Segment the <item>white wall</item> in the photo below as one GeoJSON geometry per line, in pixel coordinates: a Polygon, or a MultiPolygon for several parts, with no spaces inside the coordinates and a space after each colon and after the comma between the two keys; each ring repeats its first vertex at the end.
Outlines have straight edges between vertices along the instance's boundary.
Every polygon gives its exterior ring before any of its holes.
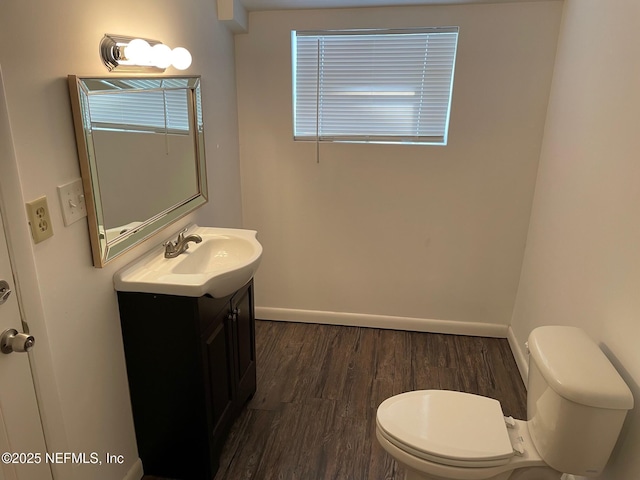
{"type": "MultiPolygon", "coordinates": [[[[368,314],[360,319],[367,323],[370,314],[387,316],[399,326],[406,317],[478,324],[485,323],[506,327],[510,321],[520,270],[537,168],[562,6],[559,1],[510,4],[260,12],[250,13],[248,35],[236,35],[236,53],[244,227],[257,229],[265,252],[256,280],[257,316],[320,320],[337,317],[329,312],[368,314]],[[460,31],[448,147],[335,144],[321,144],[320,164],[316,164],[314,144],[292,141],[290,33],[291,29],[322,29],[459,25],[460,31]]],[[[412,327],[448,331],[450,323],[414,322],[412,327]]]]}
{"type": "MultiPolygon", "coordinates": [[[[537,326],[549,324],[581,326],[597,341],[632,389],[636,402],[640,402],[640,358],[638,346],[640,335],[640,166],[638,159],[640,148],[640,88],[640,44],[636,33],[640,20],[640,3],[634,0],[601,1],[597,0],[566,0],[544,140],[526,250],[512,323],[516,340],[521,350],[530,331],[537,326]]],[[[629,416],[609,467],[602,478],[609,480],[640,479],[640,408],[636,407],[629,416]]]]}
{"type": "MultiPolygon", "coordinates": [[[[64,479],[110,480],[123,478],[137,459],[137,454],[127,386],[116,297],[112,284],[113,272],[179,228],[179,224],[102,269],[92,268],[88,233],[85,220],[64,228],[55,187],[80,176],[66,76],[70,74],[110,76],[98,58],[98,45],[104,33],[143,36],[190,48],[195,61],[186,74],[202,74],[210,198],[209,204],[180,222],[196,221],[201,224],[241,226],[233,38],[216,20],[215,2],[203,0],[180,2],[143,0],[134,2],[115,0],[107,4],[82,0],[47,2],[31,0],[3,0],[0,10],[0,56],[24,201],[47,195],[55,234],[51,239],[34,246],[35,261],[56,385],[61,404],[59,409],[44,404],[45,415],[59,414],[62,418],[45,420],[47,424],[62,424],[63,428],[50,431],[49,448],[54,451],[114,453],[124,455],[125,464],[94,467],[74,466],[64,479]]],[[[44,326],[35,325],[35,334],[45,331],[44,326]]]]}

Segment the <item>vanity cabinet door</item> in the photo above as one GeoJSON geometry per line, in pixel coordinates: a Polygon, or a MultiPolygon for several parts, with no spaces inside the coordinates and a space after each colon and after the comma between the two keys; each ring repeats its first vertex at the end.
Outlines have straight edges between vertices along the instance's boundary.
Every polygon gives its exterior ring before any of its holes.
{"type": "Polygon", "coordinates": [[[252,290],[253,285],[249,284],[234,295],[231,302],[231,318],[233,322],[233,333],[235,350],[234,375],[237,388],[236,396],[238,409],[242,408],[243,404],[255,393],[256,387],[255,336],[255,322],[252,290]]]}
{"type": "Polygon", "coordinates": [[[228,329],[226,325],[226,320],[223,320],[211,331],[206,334],[204,338],[209,385],[211,396],[210,404],[212,408],[212,423],[214,427],[218,425],[229,409],[233,396],[233,386],[231,376],[229,373],[229,362],[230,356],[228,336],[228,329]]]}
{"type": "Polygon", "coordinates": [[[217,316],[203,336],[203,349],[205,362],[207,401],[209,408],[208,416],[212,458],[217,459],[221,452],[228,431],[233,422],[233,402],[235,391],[235,387],[231,369],[231,363],[233,358],[231,325],[229,317],[228,309],[224,309],[217,316]]]}

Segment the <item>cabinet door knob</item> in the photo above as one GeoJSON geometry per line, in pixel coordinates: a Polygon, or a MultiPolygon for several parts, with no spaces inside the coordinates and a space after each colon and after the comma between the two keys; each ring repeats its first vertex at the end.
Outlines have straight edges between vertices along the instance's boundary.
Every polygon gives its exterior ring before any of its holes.
{"type": "Polygon", "coordinates": [[[228,319],[234,322],[238,321],[237,320],[237,318],[240,313],[240,309],[239,308],[234,308],[230,313],[229,312],[228,319]]]}

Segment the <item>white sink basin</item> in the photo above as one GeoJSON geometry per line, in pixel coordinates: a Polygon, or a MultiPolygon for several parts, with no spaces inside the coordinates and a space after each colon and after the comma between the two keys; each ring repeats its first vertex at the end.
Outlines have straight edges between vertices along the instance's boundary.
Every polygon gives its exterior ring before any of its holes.
{"type": "Polygon", "coordinates": [[[234,292],[247,283],[254,275],[258,267],[262,253],[262,247],[256,238],[256,231],[238,229],[207,227],[192,225],[184,235],[197,234],[203,238],[201,244],[189,243],[189,249],[175,258],[168,259],[164,257],[165,248],[161,245],[116,273],[113,278],[116,291],[153,293],[197,297],[207,294],[217,298],[224,297],[234,292]]]}

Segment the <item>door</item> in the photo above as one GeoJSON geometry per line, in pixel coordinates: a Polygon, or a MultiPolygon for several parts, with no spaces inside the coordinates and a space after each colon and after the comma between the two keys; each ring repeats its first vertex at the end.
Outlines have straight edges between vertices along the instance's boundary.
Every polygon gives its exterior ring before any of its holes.
{"type": "Polygon", "coordinates": [[[254,309],[252,303],[252,282],[246,287],[237,292],[232,301],[232,315],[235,352],[235,381],[237,384],[237,395],[238,403],[237,407],[240,408],[254,393],[256,389],[255,334],[255,328],[254,309]]]}
{"type": "MultiPolygon", "coordinates": [[[[0,480],[51,480],[52,476],[46,457],[46,447],[27,353],[12,352],[8,354],[0,353],[0,480]]],[[[11,267],[2,214],[0,209],[0,281],[6,281],[5,287],[0,286],[0,334],[7,329],[23,330],[15,287],[14,277],[11,267]]]]}

